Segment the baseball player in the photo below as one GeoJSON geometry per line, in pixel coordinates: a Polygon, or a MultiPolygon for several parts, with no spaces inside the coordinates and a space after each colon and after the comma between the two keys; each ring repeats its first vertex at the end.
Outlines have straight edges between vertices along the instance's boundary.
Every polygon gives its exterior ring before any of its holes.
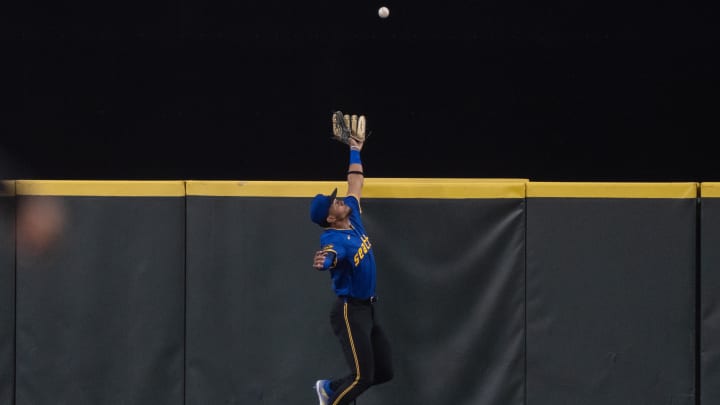
{"type": "Polygon", "coordinates": [[[360,201],[364,178],[360,155],[365,139],[365,116],[343,116],[341,112],[333,114],[333,132],[335,137],[350,145],[350,159],[347,177],[349,193],[343,200],[336,198],[337,188],[329,195],[318,194],[312,200],[310,210],[311,220],[325,229],[320,237],[321,249],[315,253],[313,267],[318,270],[329,272],[333,290],[337,298],[333,304],[330,314],[331,326],[340,343],[350,369],[349,374],[339,379],[316,381],[315,388],[320,405],[345,405],[351,402],[370,387],[389,381],[393,376],[390,345],[377,320],[376,273],[376,266],[371,242],[362,223],[360,201]]]}

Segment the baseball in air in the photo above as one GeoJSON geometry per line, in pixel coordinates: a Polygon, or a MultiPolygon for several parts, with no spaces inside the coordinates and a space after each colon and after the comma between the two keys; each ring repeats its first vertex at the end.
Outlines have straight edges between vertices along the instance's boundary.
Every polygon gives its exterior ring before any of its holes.
{"type": "Polygon", "coordinates": [[[384,19],[385,18],[389,17],[390,12],[388,8],[384,6],[383,6],[378,9],[378,13],[379,17],[384,19]]]}

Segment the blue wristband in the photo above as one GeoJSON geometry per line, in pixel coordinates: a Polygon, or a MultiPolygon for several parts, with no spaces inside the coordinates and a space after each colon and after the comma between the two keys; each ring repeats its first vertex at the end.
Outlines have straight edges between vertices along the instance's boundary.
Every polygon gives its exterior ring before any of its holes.
{"type": "Polygon", "coordinates": [[[361,164],[360,151],[353,149],[351,149],[350,152],[350,164],[361,164]]]}

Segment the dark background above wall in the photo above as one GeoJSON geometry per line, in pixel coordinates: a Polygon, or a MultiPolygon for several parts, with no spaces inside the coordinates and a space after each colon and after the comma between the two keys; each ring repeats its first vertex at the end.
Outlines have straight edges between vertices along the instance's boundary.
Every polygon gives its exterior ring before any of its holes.
{"type": "Polygon", "coordinates": [[[329,115],[334,109],[367,114],[373,133],[363,154],[368,177],[515,177],[554,181],[718,181],[720,172],[711,143],[718,132],[718,31],[714,6],[684,2],[607,2],[584,4],[562,0],[542,3],[516,1],[372,2],[355,1],[279,2],[275,1],[203,2],[28,4],[6,6],[0,32],[5,69],[0,146],[20,164],[10,177],[61,179],[333,179],[342,177],[347,158],[341,146],[330,141],[329,115]],[[388,19],[377,18],[377,7],[387,5],[392,12],[388,19]]]}

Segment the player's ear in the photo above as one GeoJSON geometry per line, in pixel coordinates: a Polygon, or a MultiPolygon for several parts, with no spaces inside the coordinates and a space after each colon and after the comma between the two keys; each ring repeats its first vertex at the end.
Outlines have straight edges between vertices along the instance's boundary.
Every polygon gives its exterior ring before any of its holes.
{"type": "Polygon", "coordinates": [[[336,219],[334,215],[328,215],[326,219],[326,221],[330,224],[332,224],[336,219]]]}

